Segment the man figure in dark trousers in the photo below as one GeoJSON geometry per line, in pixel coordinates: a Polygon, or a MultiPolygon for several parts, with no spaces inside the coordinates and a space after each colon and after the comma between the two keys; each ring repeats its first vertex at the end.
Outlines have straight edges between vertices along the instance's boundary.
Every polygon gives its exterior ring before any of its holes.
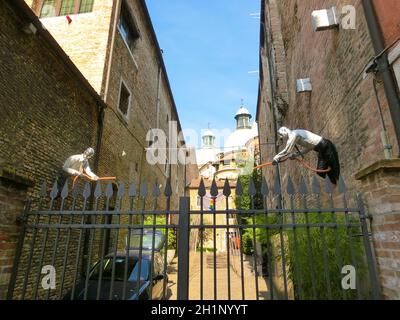
{"type": "Polygon", "coordinates": [[[285,127],[281,127],[278,131],[278,135],[280,139],[287,139],[286,147],[274,157],[274,164],[278,164],[282,158],[288,156],[292,159],[306,154],[311,151],[314,151],[318,153],[318,159],[317,170],[331,170],[328,172],[318,172],[318,175],[325,178],[327,174],[332,184],[337,184],[340,174],[340,166],[338,154],[336,147],[331,141],[309,131],[301,129],[291,130],[285,127]],[[304,148],[300,151],[297,145],[298,145],[304,148]],[[298,152],[293,152],[295,148],[298,152]]]}

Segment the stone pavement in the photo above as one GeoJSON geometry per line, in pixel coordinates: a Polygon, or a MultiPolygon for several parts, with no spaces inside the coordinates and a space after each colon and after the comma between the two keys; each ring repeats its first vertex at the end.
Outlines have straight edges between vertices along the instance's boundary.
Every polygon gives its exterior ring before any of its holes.
{"type": "MultiPolygon", "coordinates": [[[[217,292],[217,300],[228,300],[228,281],[227,258],[226,253],[218,253],[216,261],[216,281],[214,281],[214,257],[213,253],[203,253],[203,300],[214,300],[214,285],[216,282],[217,292]]],[[[190,262],[189,287],[189,300],[200,300],[200,253],[196,253],[192,258],[190,262]]],[[[251,257],[244,256],[244,271],[243,284],[245,293],[244,300],[256,300],[256,282],[254,274],[252,270],[251,257]]],[[[240,257],[231,257],[231,261],[235,261],[234,265],[239,267],[235,268],[239,272],[235,272],[231,265],[230,269],[230,282],[231,300],[243,300],[242,293],[242,283],[240,273],[240,257]]],[[[169,300],[177,300],[177,258],[175,258],[168,270],[170,295],[169,300]]],[[[269,296],[267,284],[265,279],[258,276],[259,300],[266,300],[269,296]]]]}

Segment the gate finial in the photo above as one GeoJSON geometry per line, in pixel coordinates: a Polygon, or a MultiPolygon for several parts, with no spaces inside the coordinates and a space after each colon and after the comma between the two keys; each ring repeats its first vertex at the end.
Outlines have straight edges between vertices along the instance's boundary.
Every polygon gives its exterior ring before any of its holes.
{"type": "Polygon", "coordinates": [[[275,179],[274,188],[274,195],[279,196],[277,195],[281,195],[281,187],[280,178],[278,174],[277,174],[275,179]]]}
{"type": "Polygon", "coordinates": [[[295,188],[292,180],[290,176],[288,177],[287,186],[287,192],[290,196],[294,196],[295,194],[295,188]]]}
{"type": "Polygon", "coordinates": [[[303,176],[301,176],[300,183],[299,191],[302,196],[303,194],[303,196],[308,194],[308,190],[307,185],[303,176]]]}
{"type": "Polygon", "coordinates": [[[142,198],[146,198],[148,193],[147,187],[147,183],[145,182],[143,182],[141,186],[140,195],[142,198]]]}
{"type": "Polygon", "coordinates": [[[164,192],[165,197],[171,197],[172,193],[171,180],[170,178],[167,178],[166,184],[164,192]]]}
{"type": "Polygon", "coordinates": [[[118,191],[117,195],[119,199],[122,199],[125,195],[125,184],[122,182],[120,182],[118,187],[118,191]]]}
{"type": "Polygon", "coordinates": [[[206,194],[206,190],[203,178],[201,178],[200,185],[199,184],[198,194],[200,197],[204,197],[206,194]]]}
{"type": "Polygon", "coordinates": [[[154,198],[158,198],[159,197],[161,193],[159,185],[157,179],[153,186],[152,194],[154,198]]]}
{"type": "Polygon", "coordinates": [[[338,189],[339,187],[339,193],[341,194],[345,194],[347,192],[345,182],[342,176],[340,174],[339,180],[339,184],[338,189]]]}
{"type": "Polygon", "coordinates": [[[253,178],[251,178],[249,184],[249,191],[248,189],[249,195],[250,197],[254,197],[256,195],[256,191],[255,184],[253,178]]]}
{"type": "Polygon", "coordinates": [[[108,182],[105,193],[106,196],[109,200],[112,197],[114,192],[113,187],[111,182],[108,182]]]}
{"type": "Polygon", "coordinates": [[[264,196],[268,196],[269,193],[269,189],[268,184],[265,178],[266,177],[263,177],[261,187],[261,194],[264,196]]]}
{"type": "Polygon", "coordinates": [[[316,176],[313,177],[312,185],[312,189],[314,194],[319,195],[321,194],[321,189],[320,184],[316,176]]]}
{"type": "Polygon", "coordinates": [[[136,197],[137,194],[135,182],[133,182],[130,184],[129,191],[129,197],[136,197]]]}
{"type": "Polygon", "coordinates": [[[236,194],[239,198],[240,197],[243,195],[243,189],[240,178],[239,178],[237,182],[236,189],[236,194]]]}
{"type": "Polygon", "coordinates": [[[211,186],[210,195],[214,197],[217,197],[219,193],[217,185],[215,178],[214,178],[211,186]]]}
{"type": "Polygon", "coordinates": [[[325,192],[330,195],[333,193],[333,187],[331,182],[329,178],[330,177],[326,177],[325,182],[325,192]]]}
{"type": "Polygon", "coordinates": [[[61,193],[61,197],[64,199],[68,197],[68,181],[66,181],[64,185],[61,193]]]}
{"type": "Polygon", "coordinates": [[[86,182],[84,187],[83,194],[84,199],[86,200],[90,197],[91,191],[90,183],[88,182],[86,182]]]}
{"type": "Polygon", "coordinates": [[[226,178],[223,190],[223,194],[225,197],[229,197],[231,194],[231,189],[228,178],[226,178]]]}
{"type": "Polygon", "coordinates": [[[99,181],[97,181],[95,189],[94,195],[96,198],[96,199],[100,198],[102,194],[102,190],[101,185],[99,181]]]}
{"type": "Polygon", "coordinates": [[[58,194],[57,181],[55,181],[51,190],[50,195],[51,199],[53,199],[54,200],[57,196],[58,194]]]}

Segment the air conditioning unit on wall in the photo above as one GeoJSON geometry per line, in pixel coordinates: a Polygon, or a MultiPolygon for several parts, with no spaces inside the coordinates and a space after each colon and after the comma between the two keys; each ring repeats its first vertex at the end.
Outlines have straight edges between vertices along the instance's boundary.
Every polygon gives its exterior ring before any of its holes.
{"type": "Polygon", "coordinates": [[[316,10],[312,12],[312,23],[314,31],[322,31],[337,28],[339,27],[340,19],[340,17],[338,16],[336,7],[329,8],[331,9],[316,10]]]}
{"type": "Polygon", "coordinates": [[[297,82],[296,87],[297,85],[297,93],[308,92],[312,92],[312,87],[311,80],[310,78],[306,78],[304,79],[298,79],[297,82]]]}

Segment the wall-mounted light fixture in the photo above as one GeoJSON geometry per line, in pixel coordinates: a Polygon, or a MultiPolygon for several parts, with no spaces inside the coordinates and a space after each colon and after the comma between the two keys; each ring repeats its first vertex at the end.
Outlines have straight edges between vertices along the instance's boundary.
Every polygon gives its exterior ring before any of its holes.
{"type": "Polygon", "coordinates": [[[23,30],[24,33],[28,34],[35,35],[37,31],[37,28],[31,23],[27,24],[29,25],[24,26],[22,30],[23,30]]]}
{"type": "Polygon", "coordinates": [[[337,13],[336,7],[329,8],[331,9],[316,10],[312,12],[312,23],[314,31],[322,31],[337,28],[339,27],[340,19],[340,18],[337,13]]]}
{"type": "Polygon", "coordinates": [[[302,79],[297,79],[297,93],[308,92],[312,92],[312,88],[311,79],[309,78],[306,78],[302,79]]]}

